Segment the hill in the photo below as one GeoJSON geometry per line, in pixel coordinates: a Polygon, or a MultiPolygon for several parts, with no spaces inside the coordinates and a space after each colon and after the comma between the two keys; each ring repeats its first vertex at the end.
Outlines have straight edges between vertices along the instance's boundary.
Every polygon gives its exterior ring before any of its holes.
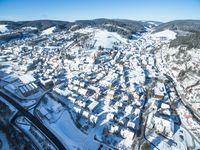
{"type": "Polygon", "coordinates": [[[171,47],[177,47],[181,45],[183,45],[187,46],[187,49],[196,48],[200,48],[200,43],[199,45],[200,37],[200,20],[177,20],[173,21],[161,24],[156,28],[155,32],[159,32],[167,29],[175,31],[177,34],[177,38],[171,41],[170,46],[171,47]]]}

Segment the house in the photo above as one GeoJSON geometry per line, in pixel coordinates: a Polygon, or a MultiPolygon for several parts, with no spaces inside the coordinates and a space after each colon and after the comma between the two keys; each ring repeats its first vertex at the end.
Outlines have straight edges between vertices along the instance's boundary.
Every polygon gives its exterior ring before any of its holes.
{"type": "Polygon", "coordinates": [[[137,116],[139,116],[141,109],[137,108],[134,110],[134,115],[137,116]]]}
{"type": "MultiPolygon", "coordinates": [[[[133,97],[135,100],[139,100],[140,97],[139,94],[138,95],[136,91],[135,93],[135,87],[134,89],[132,88],[131,89],[131,91],[134,91],[133,93],[133,97]]],[[[130,87],[134,87],[132,86],[130,87]]]]}
{"type": "Polygon", "coordinates": [[[115,124],[111,125],[110,124],[109,131],[109,132],[114,134],[115,133],[119,132],[119,126],[115,124]]]}
{"type": "Polygon", "coordinates": [[[106,116],[106,120],[110,121],[113,120],[114,120],[115,115],[112,113],[108,113],[106,116]]]}
{"type": "Polygon", "coordinates": [[[125,107],[125,113],[128,115],[132,114],[133,110],[133,106],[129,105],[125,107]]]}
{"type": "Polygon", "coordinates": [[[124,128],[120,130],[120,134],[124,139],[133,140],[134,136],[135,136],[134,132],[133,132],[128,129],[124,129],[124,128]]]}
{"type": "Polygon", "coordinates": [[[95,110],[99,104],[100,103],[96,101],[92,101],[88,106],[88,108],[91,112],[95,110]]]}
{"type": "Polygon", "coordinates": [[[73,103],[77,102],[75,101],[77,100],[73,97],[69,96],[68,99],[73,103]]]}
{"type": "Polygon", "coordinates": [[[75,112],[79,114],[81,114],[82,109],[77,107],[73,107],[75,112]]]}
{"type": "Polygon", "coordinates": [[[154,98],[159,99],[163,99],[165,95],[166,91],[164,84],[160,82],[157,82],[157,84],[154,88],[154,98]]]}
{"type": "Polygon", "coordinates": [[[91,85],[90,84],[89,89],[94,90],[98,95],[100,91],[100,89],[101,88],[97,87],[91,85]]]}
{"type": "Polygon", "coordinates": [[[50,79],[44,80],[40,79],[41,84],[47,89],[49,89],[53,87],[54,85],[53,81],[50,79]]]}
{"type": "Polygon", "coordinates": [[[133,129],[135,128],[135,123],[130,121],[128,121],[127,126],[128,128],[133,129]]]}
{"type": "Polygon", "coordinates": [[[111,85],[111,83],[106,80],[100,80],[99,84],[102,86],[103,86],[107,87],[111,85]]]}
{"type": "Polygon", "coordinates": [[[112,99],[114,95],[115,91],[113,90],[109,90],[107,93],[106,97],[109,99],[112,99]]]}
{"type": "Polygon", "coordinates": [[[84,88],[85,86],[85,82],[80,82],[79,85],[80,87],[84,88]]]}
{"type": "Polygon", "coordinates": [[[86,106],[86,102],[85,102],[81,100],[76,100],[76,104],[80,107],[85,108],[86,106]]]}
{"type": "Polygon", "coordinates": [[[119,101],[118,101],[114,104],[114,108],[117,109],[118,109],[123,107],[123,103],[119,101]]]}
{"type": "Polygon", "coordinates": [[[71,90],[78,91],[79,87],[75,85],[74,84],[71,88],[71,90]]]}
{"type": "Polygon", "coordinates": [[[72,91],[70,91],[67,89],[65,89],[63,90],[56,87],[55,89],[54,87],[54,91],[58,94],[64,96],[69,96],[71,92],[72,91]]]}
{"type": "Polygon", "coordinates": [[[167,119],[163,117],[159,116],[154,115],[156,116],[154,116],[154,121],[156,132],[157,132],[166,136],[171,137],[174,133],[174,122],[169,118],[167,119]]]}
{"type": "Polygon", "coordinates": [[[75,85],[79,85],[80,84],[79,80],[74,80],[71,82],[75,85]]]}
{"type": "Polygon", "coordinates": [[[90,122],[96,124],[98,120],[98,117],[94,115],[91,115],[89,119],[90,122]]]}
{"type": "Polygon", "coordinates": [[[161,110],[161,114],[162,114],[170,116],[171,114],[171,113],[169,109],[163,109],[165,110],[161,110]]]}
{"type": "Polygon", "coordinates": [[[78,91],[79,94],[85,96],[86,96],[87,92],[87,89],[81,88],[79,88],[78,91]]]}
{"type": "Polygon", "coordinates": [[[170,105],[166,103],[162,103],[161,105],[161,109],[169,109],[170,107],[170,105]]]}
{"type": "Polygon", "coordinates": [[[82,116],[88,119],[90,115],[88,111],[83,111],[82,116]]]}
{"type": "Polygon", "coordinates": [[[106,97],[104,101],[104,103],[106,106],[110,106],[112,104],[112,100],[106,97]]]}

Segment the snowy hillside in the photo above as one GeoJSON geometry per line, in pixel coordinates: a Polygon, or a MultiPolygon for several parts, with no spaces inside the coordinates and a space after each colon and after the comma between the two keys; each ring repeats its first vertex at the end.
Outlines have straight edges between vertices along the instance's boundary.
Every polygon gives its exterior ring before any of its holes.
{"type": "Polygon", "coordinates": [[[52,34],[56,27],[54,27],[56,26],[52,27],[42,31],[41,35],[47,35],[52,34]]]}
{"type": "Polygon", "coordinates": [[[87,34],[89,33],[93,35],[92,41],[96,41],[94,47],[97,48],[100,46],[105,48],[109,48],[109,49],[113,47],[114,43],[119,42],[127,43],[127,39],[124,38],[117,33],[113,32],[108,32],[108,31],[104,29],[89,28],[86,28],[82,29],[75,31],[79,33],[87,34]]]}
{"type": "Polygon", "coordinates": [[[6,26],[8,25],[0,25],[0,32],[3,33],[9,31],[7,27],[6,26]]]}
{"type": "Polygon", "coordinates": [[[155,33],[151,35],[153,38],[165,37],[169,39],[171,39],[171,40],[176,38],[176,33],[173,31],[167,29],[167,30],[162,31],[155,33]]]}

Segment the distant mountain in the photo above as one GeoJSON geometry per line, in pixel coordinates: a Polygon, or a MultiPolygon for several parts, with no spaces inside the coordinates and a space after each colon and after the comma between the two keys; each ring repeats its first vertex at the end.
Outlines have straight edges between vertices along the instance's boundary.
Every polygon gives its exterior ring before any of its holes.
{"type": "Polygon", "coordinates": [[[187,32],[200,32],[200,20],[176,20],[174,21],[173,21],[165,23],[160,24],[156,29],[155,32],[158,32],[163,30],[168,29],[175,31],[179,31],[179,30],[187,32]]]}
{"type": "Polygon", "coordinates": [[[0,24],[4,24],[8,25],[7,28],[11,30],[22,29],[20,28],[27,27],[35,27],[39,30],[44,30],[53,26],[57,26],[63,28],[61,27],[66,28],[67,28],[71,27],[72,23],[65,21],[48,20],[47,20],[38,20],[34,21],[20,21],[16,22],[10,21],[0,21],[0,24]]]}
{"type": "Polygon", "coordinates": [[[24,36],[24,32],[20,31],[23,27],[32,27],[37,28],[33,31],[28,31],[35,34],[38,34],[42,32],[42,31],[51,27],[56,27],[54,31],[55,32],[64,31],[62,30],[69,31],[69,30],[74,31],[82,28],[89,27],[105,29],[111,32],[115,32],[126,38],[130,38],[128,39],[134,38],[133,34],[140,34],[147,31],[149,27],[154,27],[156,32],[162,31],[168,29],[175,31],[177,34],[177,38],[171,41],[170,46],[172,47],[176,47],[180,45],[187,45],[189,49],[192,48],[200,48],[200,20],[177,20],[165,23],[163,23],[152,21],[137,21],[121,19],[109,19],[99,18],[101,19],[87,20],[78,20],[74,22],[63,21],[51,20],[47,20],[25,21],[20,21],[16,22],[10,21],[0,21],[0,25],[7,25],[6,27],[9,31],[13,31],[20,30],[16,33],[12,33],[11,35],[0,35],[0,40],[9,40],[13,38],[19,38],[24,36]]]}
{"type": "Polygon", "coordinates": [[[195,33],[188,34],[184,36],[176,36],[178,37],[170,42],[170,47],[177,47],[183,45],[187,47],[187,49],[190,49],[195,48],[200,49],[200,32],[193,32],[195,33]]]}
{"type": "Polygon", "coordinates": [[[102,28],[107,30],[111,32],[116,32],[123,36],[123,37],[130,38],[131,38],[132,34],[140,33],[145,32],[148,27],[157,25],[155,24],[157,23],[152,21],[150,22],[134,21],[130,20],[120,19],[108,19],[100,18],[102,19],[86,20],[78,20],[74,22],[61,21],[51,20],[46,20],[26,21],[20,21],[16,22],[8,21],[0,21],[0,25],[2,24],[6,24],[8,29],[11,31],[12,31],[23,28],[24,27],[36,27],[39,33],[40,32],[48,28],[53,27],[51,26],[56,26],[56,30],[55,31],[67,30],[71,29],[72,31],[87,27],[93,27],[102,28]]]}
{"type": "Polygon", "coordinates": [[[150,25],[149,23],[140,21],[125,20],[119,19],[97,19],[93,20],[79,20],[74,23],[77,25],[75,29],[90,26],[92,27],[103,28],[111,32],[116,32],[125,37],[129,37],[130,38],[132,34],[144,32],[146,31],[146,29],[145,27],[150,25]]]}
{"type": "Polygon", "coordinates": [[[163,31],[164,30],[169,29],[175,31],[177,34],[177,38],[171,41],[170,46],[171,47],[177,47],[181,45],[183,45],[187,46],[188,49],[195,48],[200,48],[200,20],[177,20],[173,21],[161,24],[156,28],[155,32],[163,31]]]}

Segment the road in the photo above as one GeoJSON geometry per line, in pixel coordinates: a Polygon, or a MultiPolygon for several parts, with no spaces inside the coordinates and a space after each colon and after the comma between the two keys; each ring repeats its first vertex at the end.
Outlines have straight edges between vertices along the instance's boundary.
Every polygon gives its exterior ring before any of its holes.
{"type": "Polygon", "coordinates": [[[48,139],[50,139],[52,143],[54,143],[55,146],[60,150],[66,150],[65,146],[61,143],[55,135],[45,126],[33,115],[25,109],[19,104],[9,96],[2,91],[0,89],[0,96],[4,98],[6,100],[17,109],[21,112],[22,116],[23,115],[30,120],[32,124],[39,128],[42,133],[48,137],[48,139]]]}

